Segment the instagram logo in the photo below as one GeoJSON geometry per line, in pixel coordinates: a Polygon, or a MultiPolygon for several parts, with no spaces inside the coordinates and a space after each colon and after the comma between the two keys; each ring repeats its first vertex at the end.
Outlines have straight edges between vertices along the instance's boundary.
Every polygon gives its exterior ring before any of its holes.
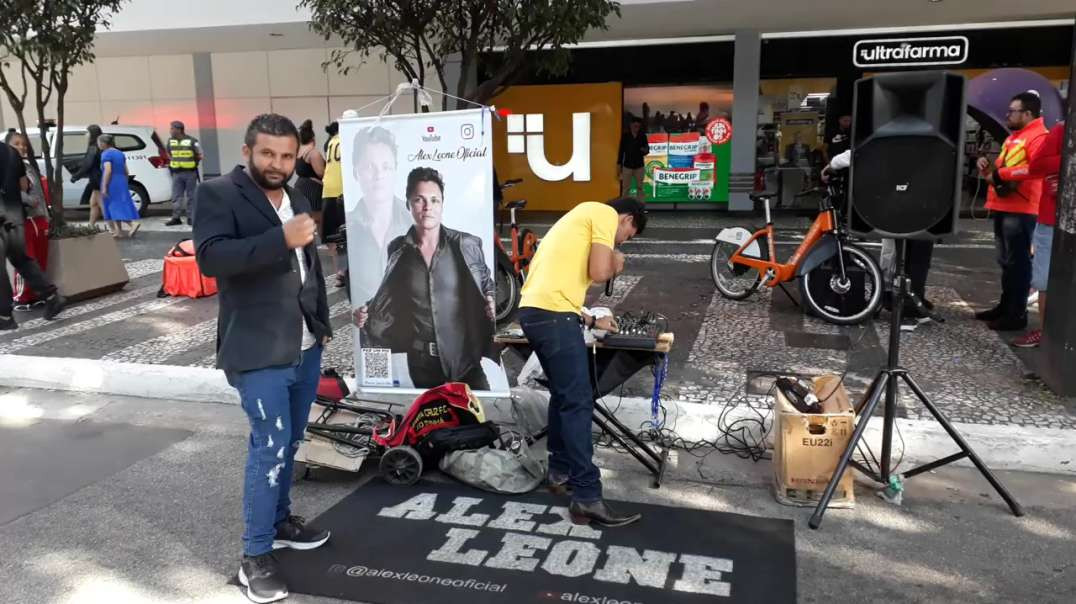
{"type": "Polygon", "coordinates": [[[461,137],[465,140],[470,140],[474,138],[475,133],[474,124],[463,124],[461,127],[461,137]]]}

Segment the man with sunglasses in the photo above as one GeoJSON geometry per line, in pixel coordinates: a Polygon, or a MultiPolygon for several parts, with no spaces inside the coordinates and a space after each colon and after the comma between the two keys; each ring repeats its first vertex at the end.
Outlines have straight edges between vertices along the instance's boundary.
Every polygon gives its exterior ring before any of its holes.
{"type": "Polygon", "coordinates": [[[978,160],[978,170],[989,185],[986,208],[993,212],[995,236],[999,264],[1002,270],[1002,293],[1000,301],[992,308],[975,314],[977,319],[987,321],[990,329],[997,331],[1011,331],[1024,329],[1028,322],[1026,303],[1032,276],[1031,250],[1033,234],[1036,226],[1043,183],[1042,178],[1031,173],[1028,169],[1029,161],[1039,153],[1048,133],[1041,115],[1041,101],[1038,95],[1030,91],[1019,94],[1012,98],[1006,115],[1007,125],[1012,134],[1005,140],[998,158],[992,165],[985,157],[978,160]]]}

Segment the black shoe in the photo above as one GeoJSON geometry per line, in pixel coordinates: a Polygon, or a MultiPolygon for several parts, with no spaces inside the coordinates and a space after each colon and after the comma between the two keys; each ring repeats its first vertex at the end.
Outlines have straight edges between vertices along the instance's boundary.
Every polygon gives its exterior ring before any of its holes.
{"type": "Polygon", "coordinates": [[[570,496],[573,492],[573,488],[566,483],[567,479],[555,479],[551,477],[547,477],[544,483],[548,491],[552,494],[558,496],[570,496]]]}
{"type": "Polygon", "coordinates": [[[67,299],[57,291],[47,298],[45,303],[44,318],[47,320],[52,320],[58,316],[64,309],[67,305],[67,299]]]}
{"type": "Polygon", "coordinates": [[[640,513],[624,515],[619,514],[612,510],[602,499],[594,503],[584,504],[573,501],[570,505],[569,511],[573,523],[584,525],[593,522],[606,527],[621,527],[638,521],[642,518],[640,513]]]}
{"type": "Polygon", "coordinates": [[[14,319],[14,317],[0,317],[0,331],[14,330],[18,328],[18,323],[14,319]]]}
{"type": "Polygon", "coordinates": [[[186,220],[186,224],[190,226],[194,225],[193,224],[192,219],[188,217],[186,220]]]}
{"type": "Polygon", "coordinates": [[[932,319],[928,317],[915,317],[907,316],[902,318],[900,328],[901,331],[906,332],[910,332],[914,331],[923,325],[931,323],[932,319]]]}
{"type": "Polygon", "coordinates": [[[165,226],[177,226],[182,224],[182,222],[180,218],[174,217],[165,223],[165,226]]]}
{"type": "Polygon", "coordinates": [[[1000,306],[996,306],[990,309],[978,312],[974,315],[976,319],[982,321],[994,321],[1002,318],[1002,310],[1000,306]]]}
{"type": "Polygon", "coordinates": [[[244,556],[238,574],[238,579],[241,585],[246,588],[246,595],[251,601],[259,603],[267,603],[285,599],[289,594],[279,564],[271,552],[258,556],[244,556]]]}
{"type": "Polygon", "coordinates": [[[1025,329],[1028,323],[1028,318],[1026,314],[1020,317],[1013,317],[999,318],[988,323],[988,328],[994,331],[1017,331],[1025,329]]]}
{"type": "Polygon", "coordinates": [[[301,517],[292,515],[278,525],[272,548],[277,549],[288,548],[298,550],[311,550],[321,546],[329,540],[331,534],[327,531],[312,529],[304,526],[306,521],[301,517]]]}

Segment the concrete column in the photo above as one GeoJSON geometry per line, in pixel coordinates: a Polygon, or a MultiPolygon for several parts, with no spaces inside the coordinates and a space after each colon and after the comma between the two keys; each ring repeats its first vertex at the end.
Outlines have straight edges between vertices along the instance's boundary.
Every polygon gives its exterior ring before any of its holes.
{"type": "Polygon", "coordinates": [[[729,211],[753,210],[753,202],[747,197],[753,186],[756,163],[756,134],[758,123],[761,39],[758,31],[742,31],[735,34],[735,47],[733,85],[733,105],[732,118],[733,128],[729,211]]]}
{"type": "Polygon", "coordinates": [[[193,58],[196,102],[199,125],[199,141],[202,147],[203,154],[202,169],[203,177],[219,175],[222,171],[217,124],[211,55],[207,53],[194,53],[193,58]]]}

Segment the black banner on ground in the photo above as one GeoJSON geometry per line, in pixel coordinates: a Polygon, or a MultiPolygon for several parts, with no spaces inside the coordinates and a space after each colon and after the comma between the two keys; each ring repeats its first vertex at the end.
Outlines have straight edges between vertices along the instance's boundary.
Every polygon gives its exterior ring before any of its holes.
{"type": "Polygon", "coordinates": [[[690,604],[708,602],[796,602],[796,574],[793,525],[791,521],[644,504],[621,503],[619,508],[644,514],[641,523],[614,529],[573,525],[567,513],[568,501],[545,494],[506,497],[454,485],[424,482],[409,488],[392,486],[376,481],[351,494],[312,523],[333,532],[330,542],[316,551],[282,553],[281,558],[291,591],[382,604],[430,602],[479,604],[571,602],[581,604],[690,604]]]}

